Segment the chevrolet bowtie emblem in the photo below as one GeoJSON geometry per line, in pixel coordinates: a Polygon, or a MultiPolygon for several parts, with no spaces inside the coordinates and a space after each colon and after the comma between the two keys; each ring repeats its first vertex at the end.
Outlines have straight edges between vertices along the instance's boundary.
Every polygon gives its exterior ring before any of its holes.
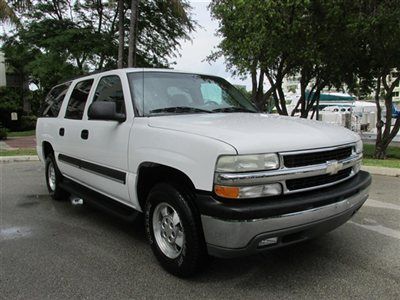
{"type": "Polygon", "coordinates": [[[326,173],[329,174],[333,175],[338,173],[342,168],[343,167],[343,163],[339,163],[338,161],[334,160],[330,161],[327,161],[327,164],[326,173]]]}

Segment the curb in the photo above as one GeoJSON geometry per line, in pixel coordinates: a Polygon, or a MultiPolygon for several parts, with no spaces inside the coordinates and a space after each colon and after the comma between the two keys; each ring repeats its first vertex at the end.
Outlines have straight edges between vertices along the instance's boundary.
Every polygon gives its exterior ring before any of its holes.
{"type": "Polygon", "coordinates": [[[400,169],[396,168],[379,167],[371,166],[364,166],[364,164],[361,168],[361,169],[370,173],[371,174],[375,175],[379,175],[395,177],[400,177],[400,169]]]}
{"type": "Polygon", "coordinates": [[[28,156],[24,155],[25,156],[0,156],[0,163],[5,163],[20,162],[35,161],[39,161],[39,159],[37,155],[28,156]]]}

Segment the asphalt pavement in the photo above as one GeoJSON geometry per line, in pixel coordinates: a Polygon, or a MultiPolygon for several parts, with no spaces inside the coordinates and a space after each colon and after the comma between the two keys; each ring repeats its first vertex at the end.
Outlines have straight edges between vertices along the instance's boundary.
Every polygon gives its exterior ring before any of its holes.
{"type": "Polygon", "coordinates": [[[68,202],[59,202],[51,200],[47,193],[42,165],[38,162],[0,163],[0,299],[68,299],[187,298],[258,299],[262,298],[287,299],[295,298],[312,299],[342,299],[346,298],[371,299],[400,299],[400,178],[374,175],[370,198],[351,221],[332,232],[312,241],[250,257],[229,260],[212,259],[199,275],[188,280],[179,279],[165,272],[157,263],[146,241],[142,226],[128,224],[97,210],[83,206],[73,206],[68,202]]]}

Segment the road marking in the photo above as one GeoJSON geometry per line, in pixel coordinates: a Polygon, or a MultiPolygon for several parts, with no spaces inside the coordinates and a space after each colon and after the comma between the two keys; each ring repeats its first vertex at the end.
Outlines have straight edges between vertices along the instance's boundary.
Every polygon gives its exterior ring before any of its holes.
{"type": "Polygon", "coordinates": [[[353,221],[349,221],[348,223],[353,224],[357,226],[361,227],[365,229],[379,233],[386,236],[395,238],[400,240],[400,231],[396,230],[380,225],[365,225],[357,223],[353,221]]]}
{"type": "Polygon", "coordinates": [[[368,199],[365,203],[364,205],[366,206],[380,208],[390,209],[395,210],[399,210],[400,212],[400,205],[398,205],[381,201],[376,200],[372,199],[368,199]]]}

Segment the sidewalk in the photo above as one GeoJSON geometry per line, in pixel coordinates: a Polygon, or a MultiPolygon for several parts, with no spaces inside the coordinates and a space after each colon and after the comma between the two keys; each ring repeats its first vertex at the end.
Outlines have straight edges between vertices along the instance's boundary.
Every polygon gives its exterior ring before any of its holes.
{"type": "Polygon", "coordinates": [[[36,146],[36,141],[35,136],[29,136],[25,137],[9,137],[7,140],[1,141],[1,149],[10,150],[14,149],[18,149],[35,148],[36,146]]]}

